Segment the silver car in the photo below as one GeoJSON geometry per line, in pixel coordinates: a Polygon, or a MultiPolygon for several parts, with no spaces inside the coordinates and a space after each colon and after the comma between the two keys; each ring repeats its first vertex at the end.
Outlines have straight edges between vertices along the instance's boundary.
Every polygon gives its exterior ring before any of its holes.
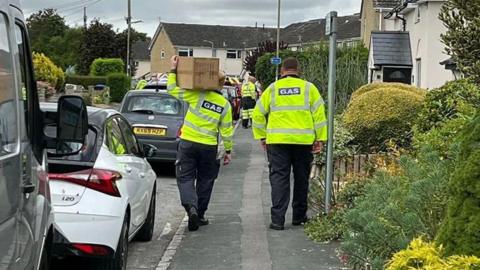
{"type": "Polygon", "coordinates": [[[124,98],[119,112],[130,122],[140,143],[153,145],[158,149],[153,157],[148,158],[149,161],[157,161],[174,162],[176,158],[181,129],[188,107],[188,106],[176,98],[171,96],[164,89],[148,89],[144,90],[133,90],[128,92],[124,98]]]}

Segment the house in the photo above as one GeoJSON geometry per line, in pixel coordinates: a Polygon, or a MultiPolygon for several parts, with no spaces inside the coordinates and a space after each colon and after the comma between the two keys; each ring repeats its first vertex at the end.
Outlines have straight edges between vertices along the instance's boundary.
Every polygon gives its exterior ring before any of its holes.
{"type": "Polygon", "coordinates": [[[133,61],[135,65],[136,69],[136,72],[134,78],[138,79],[150,74],[151,67],[150,58],[149,44],[151,43],[151,39],[148,39],[144,41],[139,41],[135,42],[132,46],[132,53],[133,61]]]}
{"type": "MultiPolygon", "coordinates": [[[[170,68],[169,59],[174,55],[194,57],[216,57],[220,59],[220,69],[225,71],[228,76],[240,76],[243,72],[243,63],[248,52],[256,49],[259,43],[268,40],[275,41],[277,30],[273,28],[259,27],[249,27],[214,25],[187,24],[173,23],[160,23],[149,47],[151,54],[151,73],[158,73],[167,72],[170,68]]],[[[311,46],[328,39],[325,35],[325,19],[319,19],[289,25],[281,30],[281,40],[287,43],[292,50],[300,50],[306,46],[311,46]]],[[[338,39],[340,44],[352,45],[358,43],[360,39],[360,26],[359,15],[338,17],[338,39]]]]}
{"type": "Polygon", "coordinates": [[[372,31],[376,31],[393,30],[393,26],[394,22],[390,20],[384,18],[391,10],[400,4],[403,0],[362,0],[361,7],[360,17],[361,23],[361,39],[364,45],[368,48],[370,47],[371,35],[372,31]]]}
{"type": "Polygon", "coordinates": [[[445,46],[441,40],[441,34],[446,32],[446,28],[443,23],[438,17],[445,0],[405,0],[391,11],[385,18],[393,21],[393,25],[394,29],[386,29],[388,30],[405,31],[409,33],[411,52],[411,57],[413,65],[412,70],[412,84],[422,88],[429,89],[440,87],[450,80],[454,80],[455,76],[451,71],[446,69],[442,64],[451,57],[445,53],[445,46]]]}

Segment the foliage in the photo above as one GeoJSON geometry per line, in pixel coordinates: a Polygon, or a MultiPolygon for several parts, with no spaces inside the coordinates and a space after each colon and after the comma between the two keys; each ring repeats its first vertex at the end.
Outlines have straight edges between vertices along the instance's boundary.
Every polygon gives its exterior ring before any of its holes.
{"type": "Polygon", "coordinates": [[[416,129],[420,132],[426,132],[436,127],[438,128],[443,123],[449,120],[457,117],[470,109],[469,107],[480,108],[480,89],[473,83],[469,80],[462,80],[452,81],[437,89],[432,90],[427,93],[424,104],[418,116],[416,123],[416,129]]]}
{"type": "Polygon", "coordinates": [[[407,156],[401,157],[401,165],[404,173],[400,175],[393,175],[383,172],[378,173],[365,187],[365,195],[355,200],[355,207],[348,210],[344,217],[347,227],[341,249],[348,255],[351,266],[359,267],[367,263],[372,265],[374,269],[382,269],[385,262],[394,253],[405,248],[412,239],[420,235],[425,235],[429,240],[434,238],[443,219],[448,196],[446,191],[448,179],[452,166],[451,161],[443,159],[430,149],[425,148],[421,150],[416,159],[407,156]]]}
{"type": "Polygon", "coordinates": [[[466,76],[471,77],[478,83],[480,83],[480,50],[477,49],[480,48],[480,21],[477,14],[480,14],[480,0],[447,0],[442,7],[439,17],[443,22],[447,29],[446,33],[441,35],[441,39],[446,46],[446,52],[450,55],[457,64],[459,68],[466,76]]]}
{"type": "Polygon", "coordinates": [[[315,218],[308,222],[305,226],[305,232],[308,237],[313,240],[317,242],[327,242],[340,239],[345,229],[344,213],[343,210],[334,211],[327,215],[319,215],[315,218]]]}
{"type": "Polygon", "coordinates": [[[33,61],[35,76],[37,80],[42,81],[48,82],[52,86],[56,87],[58,89],[62,88],[65,80],[63,71],[58,67],[47,57],[43,54],[34,52],[33,55],[33,61]]]}
{"type": "Polygon", "coordinates": [[[471,270],[480,269],[480,259],[473,256],[453,256],[446,258],[444,256],[444,250],[442,246],[438,246],[434,243],[425,242],[422,238],[416,238],[411,242],[407,248],[396,253],[388,263],[386,269],[389,270],[405,270],[409,269],[414,270],[416,269],[421,270],[471,270]]]}
{"type": "MultiPolygon", "coordinates": [[[[339,48],[337,55],[337,74],[336,111],[339,112],[343,111],[347,104],[353,91],[367,82],[367,74],[368,50],[361,45],[354,47],[349,47],[339,48]]],[[[325,44],[321,44],[309,48],[304,52],[296,52],[286,51],[281,54],[282,60],[289,56],[296,56],[299,60],[302,72],[302,77],[315,84],[320,91],[323,97],[327,97],[328,83],[328,46],[325,44]]],[[[266,54],[259,58],[256,67],[257,71],[256,73],[257,77],[262,83],[266,87],[275,80],[275,67],[270,64],[270,59],[275,54],[266,54]]]]}
{"type": "Polygon", "coordinates": [[[107,78],[103,76],[86,76],[72,75],[66,77],[66,83],[70,84],[79,85],[83,86],[87,90],[89,86],[102,85],[106,85],[107,83],[107,78]]]}
{"type": "MultiPolygon", "coordinates": [[[[245,58],[244,63],[245,69],[251,74],[249,75],[255,76],[256,68],[256,64],[259,58],[267,53],[272,53],[276,52],[277,49],[276,42],[270,40],[266,40],[266,41],[259,43],[257,49],[256,49],[250,54],[245,58]]],[[[288,48],[288,44],[287,44],[282,41],[279,47],[281,51],[286,49],[288,48]]]]}
{"type": "Polygon", "coordinates": [[[131,77],[128,76],[122,73],[114,73],[107,76],[107,84],[110,88],[110,91],[111,101],[116,102],[121,102],[126,93],[130,90],[131,82],[131,77]]]}
{"type": "Polygon", "coordinates": [[[99,58],[94,60],[90,68],[90,75],[97,76],[104,76],[108,75],[112,73],[121,73],[123,72],[125,68],[123,60],[118,58],[99,58]]]}
{"type": "Polygon", "coordinates": [[[447,216],[438,236],[437,240],[445,246],[446,255],[459,254],[480,256],[480,186],[479,182],[480,176],[480,114],[478,114],[466,127],[459,137],[460,145],[454,172],[451,177],[449,184],[449,200],[447,216]]]}
{"type": "Polygon", "coordinates": [[[424,96],[425,95],[425,91],[414,86],[406,84],[400,83],[370,83],[372,84],[368,84],[364,85],[354,92],[351,97],[352,100],[368,92],[381,89],[384,88],[393,88],[411,92],[420,95],[424,96]]]}
{"type": "Polygon", "coordinates": [[[398,88],[386,85],[353,97],[344,114],[343,121],[355,138],[354,143],[358,144],[362,151],[380,150],[381,151],[386,149],[386,143],[392,141],[400,146],[405,147],[410,144],[412,126],[415,119],[424,99],[424,95],[419,91],[408,91],[398,88]]]}
{"type": "MultiPolygon", "coordinates": [[[[147,39],[147,34],[145,33],[141,33],[132,28],[130,32],[130,40],[131,44],[130,48],[130,52],[131,74],[135,74],[136,72],[136,67],[134,64],[133,60],[136,56],[134,51],[133,48],[133,44],[140,41],[146,41],[147,39]]],[[[126,59],[127,57],[127,30],[124,30],[116,35],[115,40],[116,38],[117,50],[117,57],[121,59],[126,59]]]]}
{"type": "Polygon", "coordinates": [[[85,75],[89,74],[91,65],[94,60],[98,58],[113,58],[117,57],[117,53],[116,34],[111,24],[103,23],[98,20],[93,20],[85,32],[83,38],[80,49],[80,56],[77,70],[80,74],[85,75]]]}
{"type": "Polygon", "coordinates": [[[76,64],[78,57],[81,40],[82,40],[83,30],[79,28],[69,28],[66,24],[65,19],[58,14],[56,10],[50,9],[45,9],[31,15],[27,20],[27,26],[29,31],[32,50],[46,55],[56,64],[65,69],[76,64]]]}

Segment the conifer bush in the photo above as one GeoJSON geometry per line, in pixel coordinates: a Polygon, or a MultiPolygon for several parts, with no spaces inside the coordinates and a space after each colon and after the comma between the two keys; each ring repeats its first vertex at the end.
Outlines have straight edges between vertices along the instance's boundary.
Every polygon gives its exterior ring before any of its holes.
{"type": "Polygon", "coordinates": [[[480,114],[478,114],[466,127],[459,137],[460,143],[459,152],[455,166],[455,170],[449,182],[449,202],[447,216],[438,236],[437,241],[444,245],[447,255],[459,254],[480,256],[480,152],[480,114]]]}

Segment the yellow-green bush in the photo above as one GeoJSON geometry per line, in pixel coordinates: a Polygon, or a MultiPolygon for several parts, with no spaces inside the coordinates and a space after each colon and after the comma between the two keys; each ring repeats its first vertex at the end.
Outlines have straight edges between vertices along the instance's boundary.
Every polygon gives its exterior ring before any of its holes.
{"type": "Polygon", "coordinates": [[[480,259],[474,256],[461,256],[457,255],[444,258],[444,250],[442,246],[438,246],[434,243],[423,242],[422,238],[417,238],[412,241],[407,248],[396,253],[387,265],[386,270],[416,270],[414,269],[422,270],[473,270],[480,269],[480,259]]]}
{"type": "Polygon", "coordinates": [[[404,86],[399,87],[391,84],[376,84],[374,88],[365,87],[358,89],[364,93],[354,93],[343,117],[344,123],[354,137],[354,143],[358,144],[362,151],[379,150],[385,150],[385,143],[392,141],[401,146],[408,146],[410,142],[412,126],[425,97],[426,91],[416,88],[416,89],[405,90],[404,86]]]}
{"type": "Polygon", "coordinates": [[[36,80],[40,81],[44,81],[48,83],[58,89],[62,88],[65,82],[65,76],[63,70],[57,66],[46,56],[42,53],[38,53],[34,52],[33,55],[33,60],[35,76],[36,80]]]}
{"type": "Polygon", "coordinates": [[[421,95],[425,95],[425,91],[414,86],[406,84],[400,83],[370,83],[372,84],[367,84],[361,87],[352,94],[352,99],[353,99],[365,93],[370,91],[388,87],[389,88],[394,88],[412,92],[421,95]]]}

